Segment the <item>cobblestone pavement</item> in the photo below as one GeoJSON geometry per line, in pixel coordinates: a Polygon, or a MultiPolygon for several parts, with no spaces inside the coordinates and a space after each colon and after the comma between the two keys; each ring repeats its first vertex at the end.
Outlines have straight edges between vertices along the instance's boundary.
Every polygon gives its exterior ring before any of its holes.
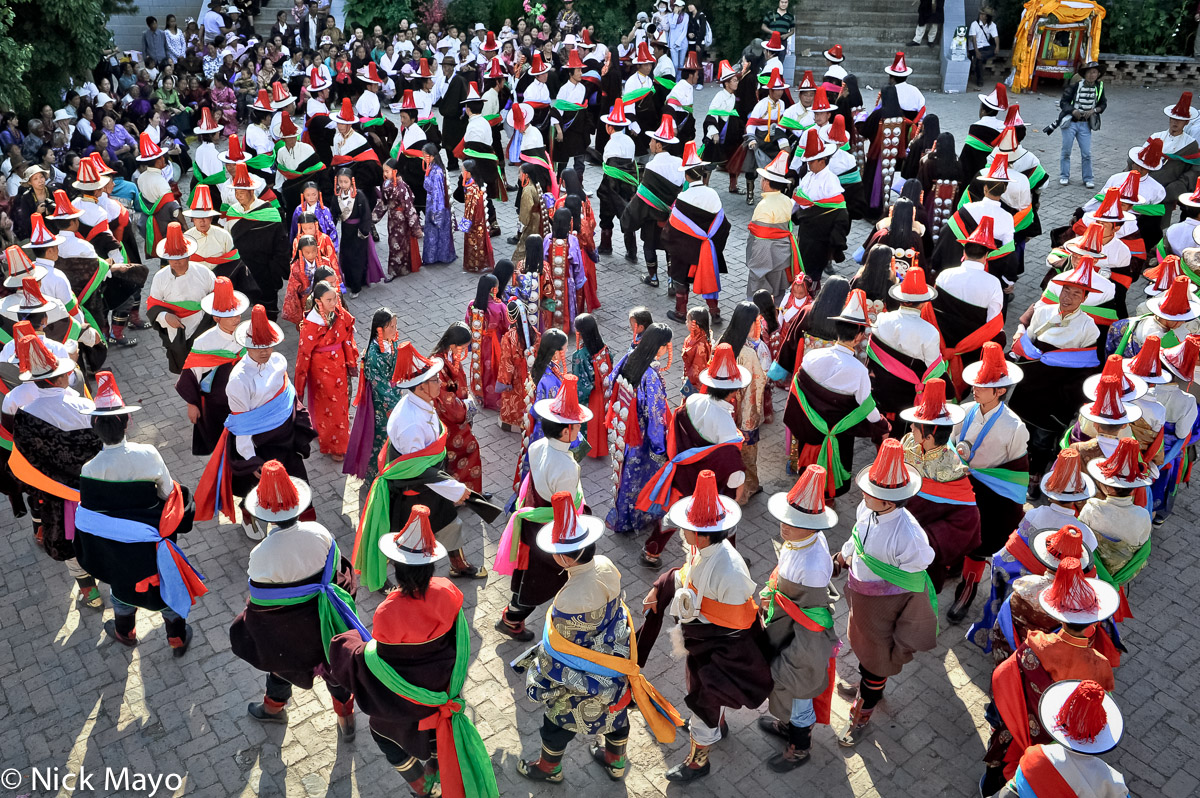
{"type": "MultiPolygon", "coordinates": [[[[406,789],[364,731],[353,745],[338,745],[326,689],[295,692],[288,728],[261,725],[246,715],[246,702],[262,699],[263,676],[230,654],[226,628],[245,602],[245,562],[252,545],[237,526],[202,524],[183,540],[183,548],[207,577],[210,591],[192,611],[195,640],[184,660],[170,658],[158,617],[139,612],[141,646],[131,652],[105,638],[99,615],[72,603],[69,575],[36,548],[27,525],[6,515],[0,522],[0,561],[6,562],[0,594],[0,768],[17,767],[27,782],[11,794],[54,794],[28,788],[30,767],[103,773],[105,768],[184,775],[179,793],[196,796],[274,795],[339,797],[401,795],[406,789]]],[[[988,729],[983,719],[991,662],[963,640],[964,627],[943,625],[939,644],[892,679],[869,738],[852,751],[838,748],[828,727],[815,730],[812,762],[792,775],[778,776],[761,765],[778,745],[755,726],[756,709],[731,713],[731,736],[714,749],[712,776],[686,789],[693,796],[792,794],[802,787],[830,797],[973,796],[988,729]]],[[[1200,691],[1197,603],[1188,574],[1198,560],[1182,536],[1196,507],[1195,491],[1183,494],[1169,523],[1156,531],[1153,563],[1136,582],[1131,599],[1138,616],[1123,626],[1130,652],[1117,674],[1117,698],[1127,717],[1127,735],[1108,761],[1123,772],[1134,795],[1185,798],[1200,787],[1200,760],[1192,756],[1200,691]]],[[[582,740],[572,744],[565,760],[567,786],[532,787],[514,772],[518,755],[536,752],[539,709],[523,697],[523,683],[506,665],[522,648],[496,634],[491,625],[508,598],[506,578],[490,577],[486,583],[461,583],[474,633],[466,693],[505,796],[548,795],[583,789],[594,796],[684,794],[663,779],[664,769],[687,753],[685,734],[670,746],[656,745],[641,722],[634,723],[627,779],[614,785],[589,761],[582,740]]],[[[175,394],[156,335],[143,333],[141,347],[109,353],[127,400],[145,407],[134,419],[134,438],[158,445],[176,480],[194,487],[204,464],[190,454],[183,402],[175,394]]],[[[400,314],[403,333],[427,353],[448,322],[462,319],[477,279],[452,265],[436,267],[367,291],[348,305],[360,322],[360,340],[373,309],[385,304],[400,314]]],[[[1097,183],[1124,167],[1126,150],[1166,124],[1160,109],[1175,102],[1177,90],[1113,88],[1103,130],[1093,138],[1097,183]]],[[[598,314],[608,346],[618,351],[628,344],[627,309],[645,303],[662,319],[668,307],[665,287],[653,291],[638,282],[639,270],[618,256],[602,262],[599,277],[603,305],[598,314]]],[[[1061,139],[1037,131],[1056,118],[1057,94],[1021,96],[1022,114],[1032,130],[1024,143],[1042,159],[1051,177],[1041,200],[1047,229],[1062,222],[1089,193],[1077,181],[1060,188],[1055,163],[1061,139]]],[[[349,552],[365,486],[316,453],[309,464],[318,516],[349,552]]],[[[487,489],[506,497],[520,438],[499,430],[496,414],[487,410],[477,419],[487,489]]],[[[738,542],[760,584],[773,568],[775,529],[762,494],[747,505],[738,542]]],[[[743,292],[746,204],[715,179],[733,224],[722,303],[727,317],[743,292]]],[[[621,567],[629,605],[638,605],[654,576],[636,563],[641,541],[606,538],[599,547],[621,567]]],[[[768,493],[790,486],[782,471],[782,391],[775,391],[776,422],[763,428],[759,465],[768,493]]],[[[978,108],[974,95],[930,95],[929,106],[959,141],[978,108]]],[[[649,663],[649,676],[682,709],[683,666],[664,644],[649,663]]],[[[1032,243],[1009,325],[1031,300],[1048,246],[1045,237],[1032,243]]],[[[610,505],[607,462],[588,461],[583,470],[591,506],[601,515],[610,505]]],[[[468,535],[470,559],[491,561],[501,530],[493,525],[468,535]]],[[[845,541],[856,491],[839,503],[843,523],[829,535],[832,547],[845,541]]],[[[847,646],[837,664],[844,678],[858,670],[847,646]]],[[[506,237],[517,227],[511,204],[499,210],[506,237]]],[[[362,617],[369,619],[380,598],[360,595],[362,617]]],[[[866,226],[859,221],[852,232],[851,250],[866,238],[866,226]]],[[[671,400],[679,402],[678,358],[670,382],[671,400]]],[[[835,723],[846,717],[847,703],[835,696],[835,723]]],[[[836,608],[836,629],[845,633],[845,603],[836,608]]],[[[713,94],[708,87],[696,97],[698,113],[713,94]]],[[[584,183],[593,190],[601,173],[592,167],[584,183]]],[[[855,461],[861,466],[871,455],[861,444],[855,461]]],[[[289,325],[287,347],[295,347],[296,333],[289,325]]]]}

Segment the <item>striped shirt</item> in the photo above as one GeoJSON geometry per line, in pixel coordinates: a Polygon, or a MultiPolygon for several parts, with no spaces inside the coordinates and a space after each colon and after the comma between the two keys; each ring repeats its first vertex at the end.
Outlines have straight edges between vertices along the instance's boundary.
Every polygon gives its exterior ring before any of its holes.
{"type": "Polygon", "coordinates": [[[786,34],[793,30],[795,26],[793,14],[789,13],[780,14],[777,10],[763,16],[762,24],[774,32],[778,32],[782,35],[786,34]]]}
{"type": "Polygon", "coordinates": [[[1090,86],[1085,83],[1080,83],[1077,89],[1074,102],[1074,110],[1084,112],[1090,111],[1095,108],[1099,94],[1100,83],[1090,86]]]}

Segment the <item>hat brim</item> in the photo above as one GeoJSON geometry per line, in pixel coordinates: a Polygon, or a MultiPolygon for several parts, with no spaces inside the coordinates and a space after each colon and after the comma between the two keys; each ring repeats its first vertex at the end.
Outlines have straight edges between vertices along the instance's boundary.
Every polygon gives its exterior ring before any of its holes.
{"type": "Polygon", "coordinates": [[[31,240],[27,245],[29,247],[35,249],[42,249],[60,246],[66,241],[64,236],[55,234],[48,242],[35,243],[31,240]]]}
{"type": "Polygon", "coordinates": [[[1159,171],[1165,164],[1165,155],[1157,166],[1152,166],[1142,161],[1139,156],[1140,152],[1145,147],[1134,147],[1129,150],[1128,155],[1129,160],[1135,164],[1150,171],[1159,171]]]}
{"type": "Polygon", "coordinates": [[[145,156],[139,155],[135,157],[136,162],[149,163],[160,159],[166,157],[165,151],[160,150],[158,153],[152,156],[145,156]]]}
{"type": "Polygon", "coordinates": [[[233,159],[228,155],[228,151],[218,153],[218,157],[221,162],[228,165],[235,165],[239,163],[247,163],[249,159],[245,156],[240,160],[233,159]]]}
{"type": "Polygon", "coordinates": [[[964,382],[973,387],[981,387],[994,389],[1012,387],[1019,383],[1024,377],[1023,370],[1017,365],[1011,362],[1006,362],[1007,374],[1001,381],[985,383],[978,381],[977,376],[984,366],[981,360],[963,367],[962,378],[964,382]]]}
{"type": "Polygon", "coordinates": [[[41,305],[29,307],[25,307],[20,305],[22,295],[18,293],[14,293],[0,301],[0,312],[18,315],[24,314],[47,313],[60,304],[52,298],[43,297],[44,301],[41,305]]]}
{"type": "Polygon", "coordinates": [[[1147,301],[1147,308],[1156,316],[1165,320],[1183,322],[1190,321],[1200,317],[1200,301],[1189,294],[1188,302],[1189,308],[1188,312],[1184,314],[1168,314],[1162,312],[1161,307],[1167,296],[1165,292],[1147,301]]]}
{"type": "Polygon", "coordinates": [[[977,95],[981,104],[993,110],[1000,111],[1006,111],[1008,107],[1002,107],[997,104],[994,104],[990,99],[990,95],[986,95],[981,93],[977,95]]]}
{"type": "Polygon", "coordinates": [[[312,493],[310,486],[304,481],[294,477],[289,477],[298,494],[298,503],[294,508],[278,511],[270,511],[260,505],[257,485],[249,492],[245,500],[245,507],[247,512],[257,519],[270,523],[287,520],[298,517],[311,505],[312,493]]]}
{"type": "Polygon", "coordinates": [[[405,389],[410,389],[428,381],[434,377],[443,369],[445,364],[442,358],[433,357],[429,359],[431,366],[419,375],[410,379],[393,383],[394,387],[405,389]]]}
{"type": "Polygon", "coordinates": [[[1122,400],[1122,405],[1125,412],[1123,416],[1115,419],[1111,419],[1094,414],[1091,409],[1092,403],[1084,404],[1079,411],[1079,415],[1097,424],[1113,426],[1121,426],[1134,423],[1143,416],[1142,409],[1131,403],[1127,403],[1122,400]]]}
{"type": "Polygon", "coordinates": [[[1056,727],[1056,718],[1065,702],[1081,682],[1077,680],[1063,680],[1055,683],[1045,690],[1039,702],[1038,715],[1043,728],[1055,741],[1077,753],[1092,755],[1101,754],[1111,750],[1117,746],[1123,734],[1124,722],[1122,715],[1114,700],[1107,693],[1103,699],[1103,706],[1108,721],[1101,733],[1091,744],[1069,738],[1056,727]]]}
{"type": "Polygon", "coordinates": [[[402,550],[396,543],[397,534],[385,534],[379,539],[378,544],[380,551],[390,560],[407,565],[422,565],[435,563],[447,557],[449,552],[440,541],[435,541],[432,553],[408,551],[402,550]]]}
{"type": "MultiPolygon", "coordinates": [[[[1047,567],[1051,571],[1056,571],[1059,565],[1060,559],[1048,551],[1048,541],[1051,535],[1060,530],[1046,527],[1045,529],[1036,530],[1033,539],[1033,543],[1030,548],[1037,560],[1047,567]]],[[[1080,560],[1081,569],[1085,572],[1091,570],[1093,554],[1084,545],[1080,560]]]]}
{"type": "Polygon", "coordinates": [[[1164,114],[1169,118],[1184,121],[1190,121],[1195,120],[1200,113],[1196,108],[1189,106],[1189,110],[1190,116],[1184,117],[1178,115],[1174,113],[1176,105],[1174,105],[1164,107],[1164,114]]]}
{"type": "Polygon", "coordinates": [[[1096,488],[1094,480],[1087,473],[1080,473],[1087,489],[1084,493],[1062,493],[1048,489],[1047,485],[1053,473],[1048,472],[1042,476],[1039,485],[1044,496],[1052,501],[1069,502],[1085,501],[1096,494],[1096,488]]]}
{"type": "Polygon", "coordinates": [[[824,141],[821,152],[812,156],[802,155],[800,160],[804,163],[808,163],[817,160],[830,158],[838,149],[837,145],[829,141],[824,141]]]}
{"type": "Polygon", "coordinates": [[[51,379],[71,372],[75,370],[76,366],[75,362],[69,358],[59,357],[56,356],[56,368],[44,374],[35,375],[30,371],[23,371],[19,373],[18,378],[23,382],[28,382],[51,379]]]}
{"type": "Polygon", "coordinates": [[[338,125],[345,125],[352,126],[359,123],[359,119],[356,117],[351,120],[348,120],[341,116],[340,112],[336,115],[331,115],[329,118],[329,123],[328,127],[335,127],[338,125]]]}
{"type": "Polygon", "coordinates": [[[1073,240],[1064,244],[1063,248],[1070,253],[1078,255],[1082,257],[1089,257],[1094,259],[1098,263],[1104,260],[1107,260],[1107,256],[1103,251],[1097,252],[1088,251],[1083,249],[1073,240]]]}
{"type": "Polygon", "coordinates": [[[1102,458],[1095,458],[1087,464],[1087,473],[1096,481],[1111,487],[1122,488],[1136,488],[1149,486],[1154,481],[1148,475],[1127,481],[1123,479],[1118,479],[1107,477],[1100,471],[1100,466],[1104,459],[1102,458]]]}
{"type": "Polygon", "coordinates": [[[912,466],[904,463],[908,478],[907,485],[895,488],[886,488],[876,485],[870,481],[869,473],[872,466],[868,465],[859,472],[856,478],[856,484],[863,493],[884,501],[897,501],[910,498],[919,493],[922,483],[922,478],[917,470],[912,466]]]}
{"type": "Polygon", "coordinates": [[[5,278],[3,285],[8,288],[20,288],[25,278],[31,278],[39,282],[49,273],[44,267],[34,263],[32,270],[20,275],[11,275],[5,278]]]}
{"type": "Polygon", "coordinates": [[[121,407],[100,409],[101,408],[95,408],[87,413],[87,415],[94,416],[105,416],[128,415],[143,409],[139,405],[122,405],[121,407]]]}
{"type": "Polygon", "coordinates": [[[837,512],[832,508],[826,507],[819,513],[808,513],[798,510],[789,503],[787,492],[780,492],[772,495],[768,500],[768,510],[774,518],[784,524],[798,528],[818,531],[835,528],[838,522],[837,512]]]}
{"type": "Polygon", "coordinates": [[[964,420],[966,413],[960,405],[945,404],[946,416],[931,420],[917,417],[916,413],[922,408],[916,406],[900,411],[899,415],[902,420],[918,424],[940,426],[956,426],[964,420]]]}
{"type": "Polygon", "coordinates": [[[214,209],[206,210],[194,210],[189,208],[182,211],[183,215],[188,218],[216,218],[222,215],[220,212],[214,209]]]}
{"type": "Polygon", "coordinates": [[[72,182],[72,186],[79,191],[94,191],[100,189],[110,181],[106,180],[99,180],[95,182],[89,182],[74,180],[72,182]]]}
{"type": "Polygon", "coordinates": [[[1101,622],[1115,614],[1120,604],[1120,597],[1116,589],[1107,583],[1097,578],[1086,578],[1087,583],[1092,587],[1095,592],[1099,607],[1093,612],[1064,612],[1053,607],[1044,599],[1044,595],[1050,590],[1050,585],[1038,591],[1038,603],[1044,612],[1060,622],[1078,625],[1087,625],[1101,622]]]}
{"type": "Polygon", "coordinates": [[[759,167],[755,169],[759,176],[771,182],[783,185],[789,185],[792,179],[787,175],[781,176],[767,171],[765,167],[759,167]]]}
{"type": "Polygon", "coordinates": [[[828,61],[835,64],[839,64],[844,62],[845,58],[844,56],[839,57],[831,54],[831,51],[828,50],[823,52],[823,57],[828,61]]]}
{"type": "Polygon", "coordinates": [[[534,412],[543,419],[557,423],[567,425],[581,424],[586,423],[592,419],[593,415],[592,411],[586,406],[580,405],[579,409],[583,416],[581,419],[571,419],[556,413],[551,409],[556,400],[555,398],[549,398],[537,401],[534,405],[534,412]]]}
{"type": "Polygon", "coordinates": [[[655,132],[649,134],[649,137],[664,144],[675,144],[679,143],[679,139],[677,137],[673,136],[669,138],[665,138],[659,135],[655,132]]]}
{"type": "Polygon", "coordinates": [[[771,47],[768,43],[764,41],[761,45],[762,49],[768,52],[783,52],[785,48],[783,45],[777,48],[771,47]]]}
{"type": "Polygon", "coordinates": [[[1174,378],[1178,379],[1184,382],[1194,382],[1194,376],[1185,376],[1178,370],[1176,366],[1164,358],[1163,354],[1160,350],[1160,361],[1167,370],[1172,374],[1174,378]]]}
{"type": "Polygon", "coordinates": [[[1132,378],[1136,378],[1148,385],[1153,385],[1166,384],[1172,382],[1172,377],[1161,368],[1159,375],[1153,376],[1148,376],[1136,375],[1131,372],[1132,364],[1136,361],[1134,357],[1124,359],[1123,368],[1126,375],[1132,378]]]}
{"type": "Polygon", "coordinates": [[[870,326],[870,321],[866,319],[859,319],[847,317],[839,314],[830,318],[834,321],[841,321],[865,327],[870,326]]]}
{"type": "Polygon", "coordinates": [[[184,237],[185,245],[185,254],[175,256],[166,254],[166,239],[161,240],[156,244],[155,251],[155,256],[161,260],[188,260],[196,253],[198,246],[196,242],[190,238],[184,237]]]}
{"type": "Polygon", "coordinates": [[[690,496],[682,498],[674,503],[667,512],[667,518],[671,524],[677,527],[700,533],[720,532],[730,530],[737,526],[741,519],[742,512],[740,507],[734,499],[723,495],[718,495],[718,499],[722,504],[725,510],[725,515],[716,526],[700,527],[688,520],[687,515],[692,505],[694,497],[690,496]]]}
{"type": "Polygon", "coordinates": [[[241,190],[252,191],[257,196],[263,192],[266,186],[266,181],[262,178],[251,173],[249,176],[252,183],[252,187],[241,187],[234,185],[232,179],[228,181],[231,187],[235,192],[241,190]]]}
{"type": "Polygon", "coordinates": [[[706,368],[699,373],[698,378],[703,385],[718,390],[737,390],[745,387],[749,384],[751,379],[749,370],[745,366],[737,365],[739,376],[738,380],[715,378],[711,376],[710,370],[706,368]]]}
{"type": "Polygon", "coordinates": [[[626,127],[630,125],[630,121],[627,119],[613,121],[608,114],[606,114],[601,116],[601,123],[615,127],[626,127]]]}
{"type": "Polygon", "coordinates": [[[538,530],[535,541],[538,548],[549,554],[559,554],[573,552],[595,543],[603,536],[605,524],[602,519],[589,515],[576,515],[576,527],[582,534],[570,540],[557,543],[553,541],[554,527],[554,522],[546,523],[538,530]]]}
{"type": "MultiPolygon", "coordinates": [[[[1100,293],[1101,289],[1091,285],[1085,285],[1074,280],[1066,279],[1069,275],[1067,274],[1060,274],[1058,277],[1052,278],[1050,282],[1055,285],[1062,286],[1075,286],[1081,289],[1086,293],[1100,293]]],[[[1097,276],[1103,277],[1102,274],[1097,276]]]]}
{"type": "Polygon", "coordinates": [[[47,220],[62,221],[78,219],[82,216],[82,210],[76,210],[75,212],[66,214],[51,214],[45,217],[47,220]]]}
{"type": "MultiPolygon", "coordinates": [[[[1122,392],[1121,399],[1124,403],[1132,402],[1145,396],[1149,388],[1147,382],[1140,377],[1126,372],[1126,377],[1133,386],[1132,392],[1122,392]]],[[[1089,400],[1095,401],[1099,384],[1103,375],[1098,373],[1085,378],[1082,388],[1083,392],[1089,400]]]]}
{"type": "Polygon", "coordinates": [[[206,135],[219,133],[221,129],[220,125],[212,128],[207,128],[197,127],[193,128],[193,133],[196,135],[206,135]]]}
{"type": "Polygon", "coordinates": [[[226,311],[215,311],[213,308],[215,294],[211,293],[202,298],[200,301],[202,311],[215,318],[230,318],[243,315],[250,307],[250,299],[243,293],[235,290],[234,295],[238,303],[234,310],[226,311]]]}
{"type": "Polygon", "coordinates": [[[709,161],[700,160],[695,162],[684,164],[682,163],[677,169],[682,172],[687,172],[696,169],[711,165],[709,161]]]}
{"type": "Polygon", "coordinates": [[[1102,223],[1107,224],[1122,225],[1134,218],[1133,214],[1121,210],[1119,218],[1105,218],[1097,217],[1094,212],[1087,213],[1083,215],[1082,220],[1085,225],[1089,225],[1093,223],[1102,223]]]}
{"type": "Polygon", "coordinates": [[[889,296],[903,303],[920,303],[930,301],[936,297],[938,293],[936,288],[927,284],[927,289],[925,293],[917,295],[904,293],[901,289],[903,284],[897,284],[889,288],[889,296]]]}
{"type": "Polygon", "coordinates": [[[898,77],[907,77],[913,73],[913,69],[906,67],[904,71],[895,70],[891,67],[886,67],[883,71],[887,74],[898,77]]]}
{"type": "MultiPolygon", "coordinates": [[[[278,111],[296,103],[296,97],[289,97],[283,101],[272,101],[271,106],[273,111],[278,111]]],[[[375,82],[361,76],[358,76],[361,81],[373,83],[375,82]]]]}
{"type": "Polygon", "coordinates": [[[275,341],[267,345],[256,345],[250,338],[250,331],[252,320],[247,320],[238,325],[233,335],[235,342],[246,349],[266,349],[278,347],[284,340],[284,334],[280,326],[274,322],[267,321],[275,335],[275,341]]]}

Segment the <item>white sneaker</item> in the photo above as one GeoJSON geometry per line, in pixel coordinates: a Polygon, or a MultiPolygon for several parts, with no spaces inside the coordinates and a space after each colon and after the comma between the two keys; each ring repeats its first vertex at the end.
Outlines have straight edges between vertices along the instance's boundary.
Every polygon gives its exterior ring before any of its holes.
{"type": "Polygon", "coordinates": [[[1095,188],[1095,182],[1091,180],[1087,180],[1084,184],[1086,188],[1091,189],[1095,188]]]}
{"type": "Polygon", "coordinates": [[[266,537],[265,531],[259,531],[255,523],[244,520],[241,523],[245,534],[248,539],[255,541],[261,541],[266,537]]]}
{"type": "Polygon", "coordinates": [[[1069,179],[1065,177],[1061,177],[1059,181],[1059,185],[1065,186],[1069,184],[1069,179]]]}
{"type": "Polygon", "coordinates": [[[703,85],[698,85],[693,89],[696,91],[702,91],[704,87],[703,85]]]}

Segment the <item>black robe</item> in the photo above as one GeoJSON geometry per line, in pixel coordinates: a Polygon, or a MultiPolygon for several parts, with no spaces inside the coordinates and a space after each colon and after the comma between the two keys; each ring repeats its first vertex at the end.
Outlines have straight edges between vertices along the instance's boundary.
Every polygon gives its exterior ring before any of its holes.
{"type": "Polygon", "coordinates": [[[454,158],[452,154],[462,140],[467,126],[467,120],[461,104],[467,97],[469,88],[467,80],[461,73],[455,73],[449,81],[444,94],[437,106],[443,115],[441,130],[443,139],[442,144],[448,158],[454,158]]]}
{"type": "MultiPolygon", "coordinates": [[[[688,276],[689,270],[698,263],[701,256],[702,248],[707,248],[707,242],[683,233],[668,224],[663,229],[661,239],[663,247],[671,254],[668,264],[668,274],[675,282],[685,286],[694,280],[688,276]]],[[[678,199],[674,207],[703,231],[708,231],[717,214],[678,199]]],[[[728,271],[724,251],[731,227],[729,220],[724,218],[712,238],[717,254],[717,265],[719,273],[723,274],[728,271]]]]}
{"type": "Polygon", "coordinates": [[[208,392],[204,391],[192,370],[188,368],[182,372],[176,384],[176,391],[186,403],[201,408],[201,419],[193,426],[192,451],[194,455],[207,456],[211,454],[224,428],[224,423],[230,412],[226,392],[226,385],[234,363],[230,362],[216,367],[208,392]]]}
{"type": "MultiPolygon", "coordinates": [[[[156,543],[122,543],[91,534],[77,527],[74,542],[77,562],[94,578],[110,585],[113,596],[127,604],[153,611],[160,611],[167,606],[161,596],[159,584],[146,581],[158,574],[156,543]]],[[[123,482],[116,491],[112,482],[81,477],[80,484],[81,506],[114,518],[127,519],[160,528],[161,517],[166,501],[158,497],[157,484],[151,482],[123,482]]],[[[178,536],[189,532],[193,526],[194,506],[188,489],[183,487],[184,513],[180,524],[168,538],[178,544],[178,536]]]]}
{"type": "Polygon", "coordinates": [[[252,304],[263,304],[269,319],[274,320],[278,318],[278,294],[290,272],[290,247],[287,237],[287,231],[282,221],[260,221],[248,219],[239,219],[228,228],[242,260],[248,267],[256,285],[256,291],[248,296],[252,304]]]}
{"type": "MultiPolygon", "coordinates": [[[[810,406],[831,428],[860,405],[853,395],[837,393],[822,386],[801,368],[796,372],[796,378],[810,406]]],[[[823,444],[825,438],[808,419],[792,388],[789,393],[784,416],[784,423],[799,446],[823,444]]],[[[873,423],[865,419],[837,436],[839,456],[843,467],[848,471],[852,471],[855,438],[863,437],[878,441],[883,435],[884,421],[873,423]]],[[[854,481],[851,477],[837,489],[836,494],[841,495],[848,491],[854,481]]]]}

